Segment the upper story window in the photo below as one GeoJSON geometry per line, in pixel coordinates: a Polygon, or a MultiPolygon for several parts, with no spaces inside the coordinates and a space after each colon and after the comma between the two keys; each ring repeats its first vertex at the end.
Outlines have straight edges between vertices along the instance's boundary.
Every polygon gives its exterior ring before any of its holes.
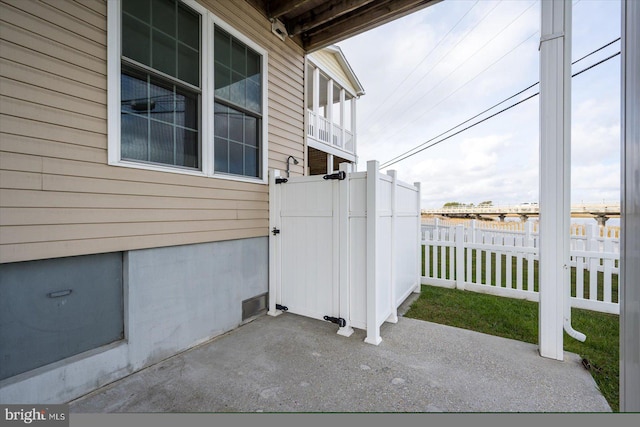
{"type": "Polygon", "coordinates": [[[121,159],[157,163],[199,169],[201,165],[199,119],[201,98],[200,77],[200,15],[175,0],[155,0],[151,1],[125,0],[122,6],[122,58],[121,81],[121,159]]]}
{"type": "Polygon", "coordinates": [[[260,177],[259,155],[260,151],[260,124],[262,120],[261,59],[260,55],[223,30],[216,27],[214,38],[215,80],[215,105],[214,109],[215,119],[215,171],[233,174],[260,177]]]}
{"type": "Polygon", "coordinates": [[[266,51],[219,20],[202,6],[192,0],[116,0],[109,3],[109,16],[118,15],[120,19],[109,19],[109,164],[133,167],[265,182],[266,158],[266,122],[263,118],[266,112],[266,51]],[[113,87],[117,87],[119,99],[115,101],[113,87]]]}

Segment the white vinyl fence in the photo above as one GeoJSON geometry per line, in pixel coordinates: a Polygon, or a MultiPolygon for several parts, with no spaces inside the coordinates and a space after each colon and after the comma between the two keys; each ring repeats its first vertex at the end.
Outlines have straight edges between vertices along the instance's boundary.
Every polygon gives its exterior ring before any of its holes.
{"type": "Polygon", "coordinates": [[[349,336],[355,328],[367,330],[365,342],[377,345],[381,342],[380,327],[385,322],[397,322],[397,308],[413,292],[420,292],[420,183],[412,185],[398,180],[394,170],[382,175],[377,161],[368,161],[367,171],[352,172],[346,163],[340,164],[340,172],[324,175],[281,178],[279,171],[270,172],[270,241],[269,314],[275,315],[283,311],[332,322],[339,325],[338,334],[349,336]]]}
{"type": "MultiPolygon", "coordinates": [[[[538,301],[538,233],[535,224],[530,222],[499,225],[473,220],[463,224],[436,219],[422,222],[422,239],[424,267],[422,279],[423,284],[462,289],[509,297],[538,301]]],[[[572,306],[606,313],[619,314],[618,279],[620,254],[618,233],[613,229],[602,228],[595,224],[588,226],[572,225],[570,250],[571,260],[572,306]]]]}

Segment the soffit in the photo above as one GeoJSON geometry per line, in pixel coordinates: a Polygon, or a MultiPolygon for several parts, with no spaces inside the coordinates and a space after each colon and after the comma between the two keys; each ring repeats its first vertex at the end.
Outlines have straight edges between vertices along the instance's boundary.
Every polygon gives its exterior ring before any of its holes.
{"type": "Polygon", "coordinates": [[[442,0],[246,0],[270,20],[280,20],[286,28],[288,36],[308,53],[338,42],[437,3],[442,0]]]}

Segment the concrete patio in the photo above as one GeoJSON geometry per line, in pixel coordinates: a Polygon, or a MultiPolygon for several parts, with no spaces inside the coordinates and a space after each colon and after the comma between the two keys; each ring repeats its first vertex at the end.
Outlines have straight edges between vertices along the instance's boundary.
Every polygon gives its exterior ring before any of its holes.
{"type": "Polygon", "coordinates": [[[118,381],[70,403],[70,413],[181,412],[520,412],[611,412],[610,408],[588,371],[583,368],[578,354],[566,353],[562,362],[541,358],[535,345],[403,317],[395,324],[385,324],[381,331],[383,340],[379,347],[364,343],[365,332],[358,330],[349,338],[336,335],[337,325],[286,313],[277,317],[262,316],[229,333],[118,381]]]}

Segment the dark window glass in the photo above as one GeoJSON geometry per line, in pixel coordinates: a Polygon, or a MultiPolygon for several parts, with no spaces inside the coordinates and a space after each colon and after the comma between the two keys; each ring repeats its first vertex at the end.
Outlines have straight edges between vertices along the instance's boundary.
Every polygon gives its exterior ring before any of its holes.
{"type": "Polygon", "coordinates": [[[159,78],[138,70],[123,68],[121,79],[121,155],[122,159],[164,164],[193,168],[199,168],[198,96],[174,84],[168,83],[159,78]]]}
{"type": "Polygon", "coordinates": [[[260,128],[262,108],[262,89],[261,56],[243,43],[220,28],[216,28],[214,35],[215,91],[215,118],[214,122],[216,139],[214,150],[214,164],[216,172],[220,172],[253,177],[260,177],[260,128]]]}
{"type": "Polygon", "coordinates": [[[216,136],[214,149],[215,171],[254,177],[260,177],[260,166],[259,162],[260,148],[259,127],[260,119],[239,110],[221,104],[216,102],[214,123],[216,136]]]}
{"type": "Polygon", "coordinates": [[[200,168],[200,96],[198,88],[200,84],[200,15],[176,0],[122,0],[122,60],[121,83],[121,159],[171,165],[190,168],[200,168]]]}

